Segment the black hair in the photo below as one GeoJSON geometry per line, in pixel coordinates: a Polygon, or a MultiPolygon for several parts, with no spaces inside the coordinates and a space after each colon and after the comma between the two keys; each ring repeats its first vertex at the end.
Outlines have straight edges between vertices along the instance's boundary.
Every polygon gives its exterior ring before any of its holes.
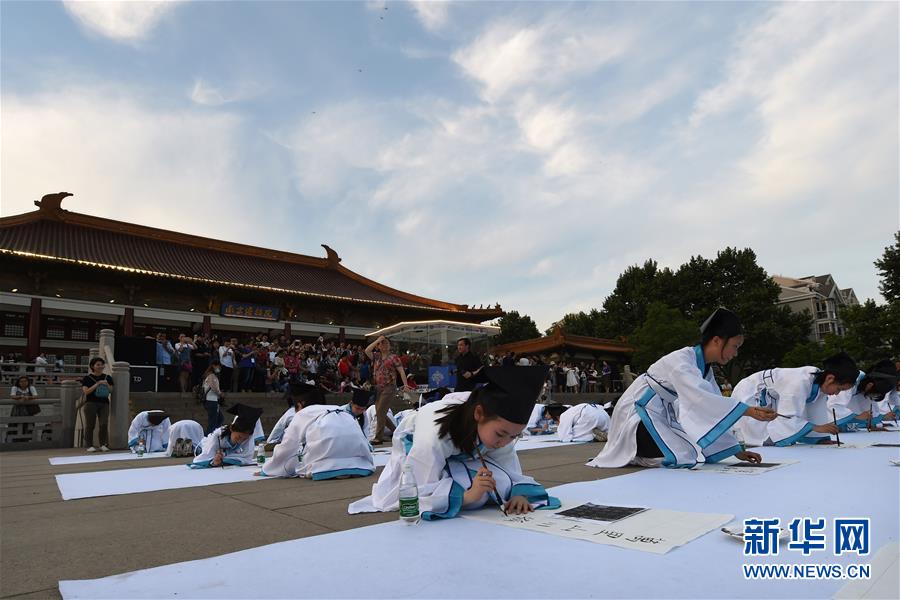
{"type": "Polygon", "coordinates": [[[701,326],[701,346],[704,346],[715,337],[719,337],[727,342],[731,338],[743,334],[741,323],[739,317],[733,312],[723,307],[719,307],[701,326]]]}
{"type": "Polygon", "coordinates": [[[93,369],[94,365],[98,362],[103,362],[105,365],[106,361],[101,357],[98,356],[93,358],[89,361],[89,368],[93,369]]]}
{"type": "Polygon", "coordinates": [[[833,375],[836,382],[842,384],[851,384],[855,383],[858,376],[859,370],[852,358],[844,352],[838,354],[823,360],[823,369],[817,372],[814,379],[815,384],[819,385],[823,384],[827,375],[833,375]]]}
{"type": "Polygon", "coordinates": [[[870,393],[872,398],[878,401],[882,400],[886,394],[890,392],[896,387],[898,374],[893,361],[886,359],[879,361],[865,371],[866,374],[859,383],[856,390],[864,393],[869,383],[873,384],[873,388],[870,393]]]}
{"type": "Polygon", "coordinates": [[[481,405],[486,420],[496,419],[497,414],[482,397],[485,393],[483,388],[479,388],[471,393],[465,402],[448,406],[437,411],[442,416],[435,421],[439,424],[439,438],[449,437],[456,447],[465,453],[471,453],[476,449],[477,425],[474,416],[475,407],[481,405]]]}
{"type": "Polygon", "coordinates": [[[462,337],[457,340],[457,343],[462,342],[468,347],[471,347],[471,340],[467,337],[462,337]]]}
{"type": "Polygon", "coordinates": [[[550,404],[545,407],[547,414],[551,416],[554,420],[558,421],[562,413],[568,409],[564,405],[560,404],[550,404]]]}

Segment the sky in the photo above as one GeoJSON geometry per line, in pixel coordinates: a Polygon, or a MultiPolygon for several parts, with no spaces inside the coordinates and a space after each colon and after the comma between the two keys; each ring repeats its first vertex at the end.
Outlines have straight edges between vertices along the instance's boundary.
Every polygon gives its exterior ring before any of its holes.
{"type": "Polygon", "coordinates": [[[324,242],[337,251],[346,267],[390,286],[419,295],[475,306],[494,304],[532,316],[542,330],[569,312],[599,308],[623,269],[651,258],[674,269],[695,254],[711,258],[725,246],[751,247],[768,273],[796,277],[832,273],[839,286],[881,302],[874,263],[900,227],[900,78],[897,3],[559,2],[4,2],[0,13],[0,216],[29,212],[46,192],[72,191],[63,206],[69,210],[197,235],[322,257],[324,242]]]}

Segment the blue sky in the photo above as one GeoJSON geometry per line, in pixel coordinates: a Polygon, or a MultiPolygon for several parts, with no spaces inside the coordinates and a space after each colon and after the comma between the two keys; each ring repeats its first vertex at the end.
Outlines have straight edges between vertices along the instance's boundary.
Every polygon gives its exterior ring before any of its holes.
{"type": "Polygon", "coordinates": [[[675,268],[694,254],[710,256],[725,246],[752,247],[770,274],[801,276],[831,272],[840,286],[879,300],[874,261],[900,226],[898,14],[897,3],[711,3],[175,2],[3,2],[0,6],[0,169],[0,215],[27,212],[44,192],[73,191],[65,206],[74,211],[317,256],[326,242],[357,272],[409,292],[474,305],[495,303],[531,315],[543,329],[567,312],[599,307],[621,271],[650,257],[675,268]]]}

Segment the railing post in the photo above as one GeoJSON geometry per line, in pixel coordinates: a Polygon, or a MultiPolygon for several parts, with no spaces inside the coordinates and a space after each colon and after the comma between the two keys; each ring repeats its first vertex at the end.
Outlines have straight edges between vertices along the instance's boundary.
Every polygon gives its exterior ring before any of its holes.
{"type": "Polygon", "coordinates": [[[81,396],[81,386],[79,382],[73,381],[65,381],[61,383],[60,394],[60,410],[62,423],[61,428],[60,437],[57,441],[58,447],[75,447],[75,428],[77,407],[77,403],[81,396]]]}
{"type": "Polygon", "coordinates": [[[109,439],[111,447],[119,449],[127,447],[127,432],[130,425],[129,405],[131,376],[130,375],[130,363],[119,361],[112,364],[113,392],[110,405],[109,424],[109,439]]]}

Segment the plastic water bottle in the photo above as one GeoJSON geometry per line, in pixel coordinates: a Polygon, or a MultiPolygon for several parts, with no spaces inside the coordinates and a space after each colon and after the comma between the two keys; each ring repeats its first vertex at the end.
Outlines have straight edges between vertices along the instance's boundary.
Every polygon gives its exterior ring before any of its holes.
{"type": "Polygon", "coordinates": [[[404,466],[400,482],[399,493],[399,520],[409,525],[414,525],[418,523],[420,518],[418,491],[411,464],[406,463],[404,466]]]}
{"type": "Polygon", "coordinates": [[[265,447],[265,443],[259,443],[256,447],[256,459],[257,465],[261,468],[263,467],[266,461],[265,447]]]}
{"type": "Polygon", "coordinates": [[[144,456],[146,450],[145,443],[143,438],[139,438],[136,449],[136,452],[139,457],[143,457],[143,454],[144,456]]]}

